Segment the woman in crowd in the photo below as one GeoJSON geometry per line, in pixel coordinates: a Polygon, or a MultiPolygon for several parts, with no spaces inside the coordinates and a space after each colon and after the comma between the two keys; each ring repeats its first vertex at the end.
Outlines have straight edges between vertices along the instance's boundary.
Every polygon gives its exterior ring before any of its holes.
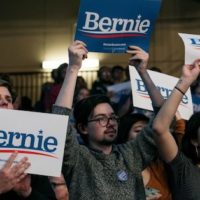
{"type": "Polygon", "coordinates": [[[177,200],[196,200],[200,199],[200,171],[199,167],[200,161],[199,153],[200,139],[200,122],[199,113],[192,116],[186,125],[186,129],[185,134],[183,138],[182,145],[183,151],[180,151],[172,135],[169,130],[169,128],[177,109],[185,93],[193,82],[197,79],[200,71],[200,60],[196,60],[192,65],[183,65],[182,75],[171,94],[162,107],[156,117],[153,123],[153,128],[155,131],[155,138],[160,154],[163,159],[168,165],[170,169],[170,177],[169,175],[172,190],[173,198],[177,200]]]}
{"type": "MultiPolygon", "coordinates": [[[[170,188],[168,182],[167,173],[166,168],[162,160],[158,157],[153,160],[147,168],[143,170],[142,175],[146,193],[146,198],[149,200],[159,199],[162,200],[168,200],[172,199],[171,194],[170,188]]],[[[149,120],[145,115],[137,113],[138,114],[129,113],[123,117],[120,121],[118,140],[119,143],[123,143],[136,138],[141,131],[147,124],[149,120]]],[[[134,65],[140,76],[149,94],[152,101],[153,107],[156,113],[159,108],[160,108],[164,101],[162,96],[157,88],[154,84],[149,75],[146,68],[146,65],[138,65],[137,62],[133,62],[130,64],[134,65]]],[[[176,121],[171,128],[173,128],[173,134],[177,142],[181,142],[180,141],[184,132],[185,127],[185,123],[183,119],[182,120],[178,111],[176,114],[176,121]]],[[[132,54],[132,58],[136,58],[142,52],[143,56],[146,56],[145,51],[144,53],[140,47],[130,46],[128,53],[132,54]]]]}
{"type": "MultiPolygon", "coordinates": [[[[168,181],[167,172],[166,168],[162,160],[158,157],[157,158],[153,160],[147,168],[143,170],[142,175],[145,188],[146,196],[147,200],[153,200],[157,199],[162,200],[168,200],[172,199],[171,194],[171,193],[168,181]]],[[[144,127],[148,124],[149,120],[149,118],[143,114],[139,113],[129,113],[120,119],[119,132],[117,140],[118,145],[119,144],[124,143],[130,140],[135,139],[144,127]]],[[[176,117],[175,131],[174,134],[178,142],[181,138],[185,130],[185,124],[184,120],[176,117]]]]}

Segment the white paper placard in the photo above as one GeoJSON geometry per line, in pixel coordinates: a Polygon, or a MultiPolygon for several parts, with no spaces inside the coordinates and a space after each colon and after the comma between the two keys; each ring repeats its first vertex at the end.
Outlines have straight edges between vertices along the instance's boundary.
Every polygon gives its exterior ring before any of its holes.
{"type": "Polygon", "coordinates": [[[195,60],[200,58],[200,35],[187,34],[183,33],[179,33],[179,35],[182,39],[184,43],[185,49],[185,64],[192,64],[195,60]]]}
{"type": "Polygon", "coordinates": [[[31,164],[30,168],[27,171],[27,173],[43,175],[50,176],[60,176],[62,164],[66,134],[67,127],[68,121],[68,116],[59,115],[34,112],[12,110],[0,109],[0,119],[1,123],[0,128],[0,169],[5,162],[8,158],[14,151],[18,151],[17,162],[22,158],[26,156],[31,164]]]}
{"type": "Polygon", "coordinates": [[[113,92],[112,93],[111,101],[115,103],[119,103],[122,97],[123,98],[124,96],[128,96],[130,94],[131,90],[131,85],[130,81],[126,81],[126,82],[115,84],[107,87],[107,89],[109,92],[113,92]]]}
{"type": "MultiPolygon", "coordinates": [[[[129,66],[130,75],[131,81],[132,92],[133,100],[133,106],[136,107],[152,111],[153,109],[151,100],[144,84],[140,76],[134,66],[129,66]]],[[[168,98],[175,85],[177,84],[178,78],[161,73],[149,70],[147,70],[151,78],[154,83],[159,89],[162,96],[166,99],[168,98]]],[[[190,88],[188,90],[184,96],[178,108],[179,111],[182,118],[188,120],[193,113],[193,107],[190,88]]]]}

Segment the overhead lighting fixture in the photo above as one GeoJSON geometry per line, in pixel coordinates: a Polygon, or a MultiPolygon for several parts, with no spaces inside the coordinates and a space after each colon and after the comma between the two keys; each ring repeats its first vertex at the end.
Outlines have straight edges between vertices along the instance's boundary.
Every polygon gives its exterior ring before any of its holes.
{"type": "MultiPolygon", "coordinates": [[[[97,71],[99,68],[99,59],[93,58],[89,59],[88,57],[87,59],[83,60],[81,69],[79,70],[82,71],[97,71]]],[[[57,68],[60,64],[64,63],[68,63],[68,59],[59,59],[57,60],[46,60],[42,62],[42,68],[48,70],[52,70],[57,68]]]]}

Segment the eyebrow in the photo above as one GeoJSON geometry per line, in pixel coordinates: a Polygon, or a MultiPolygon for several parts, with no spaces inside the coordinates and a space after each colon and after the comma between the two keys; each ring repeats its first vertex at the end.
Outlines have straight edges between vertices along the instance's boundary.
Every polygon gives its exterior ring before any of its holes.
{"type": "MultiPolygon", "coordinates": [[[[109,117],[107,115],[102,113],[103,114],[99,114],[92,116],[95,117],[109,117]]],[[[115,113],[111,113],[110,116],[112,116],[117,115],[115,113]]]]}

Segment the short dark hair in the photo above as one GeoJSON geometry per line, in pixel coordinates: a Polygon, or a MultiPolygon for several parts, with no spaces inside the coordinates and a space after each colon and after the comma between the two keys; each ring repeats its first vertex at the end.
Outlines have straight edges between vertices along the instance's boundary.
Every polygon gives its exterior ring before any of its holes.
{"type": "Polygon", "coordinates": [[[10,83],[2,79],[0,79],[0,86],[6,87],[10,93],[12,98],[12,104],[14,102],[17,96],[16,93],[10,83]]]}
{"type": "Polygon", "coordinates": [[[63,75],[64,70],[66,70],[68,66],[68,63],[62,63],[56,70],[55,77],[54,78],[57,84],[58,83],[62,83],[64,79],[64,73],[63,75]]]}
{"type": "Polygon", "coordinates": [[[107,66],[101,66],[97,72],[97,76],[100,80],[101,79],[102,73],[105,71],[110,71],[111,72],[110,68],[107,66]]]}
{"type": "Polygon", "coordinates": [[[140,113],[128,113],[127,115],[123,116],[120,120],[119,129],[117,138],[116,143],[120,144],[124,143],[128,141],[129,133],[130,130],[133,125],[134,124],[140,121],[143,121],[147,123],[149,122],[149,118],[145,115],[140,113]]]}
{"type": "Polygon", "coordinates": [[[78,126],[82,126],[83,128],[86,124],[87,126],[89,116],[90,116],[96,106],[101,103],[108,103],[112,108],[112,105],[109,98],[107,96],[103,95],[92,95],[88,97],[77,102],[74,107],[74,112],[75,124],[76,128],[80,134],[82,138],[86,144],[88,143],[87,138],[84,134],[82,134],[78,126]]]}
{"type": "Polygon", "coordinates": [[[121,70],[119,71],[124,71],[124,68],[120,65],[115,65],[114,67],[113,65],[111,72],[112,74],[116,72],[115,71],[121,70]]]}

